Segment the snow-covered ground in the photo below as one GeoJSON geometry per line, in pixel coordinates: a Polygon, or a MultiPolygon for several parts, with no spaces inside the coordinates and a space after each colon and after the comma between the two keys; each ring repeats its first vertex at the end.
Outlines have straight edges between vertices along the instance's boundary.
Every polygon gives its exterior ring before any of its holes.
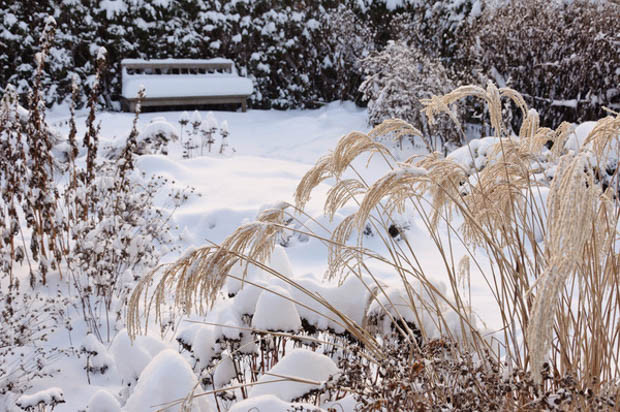
{"type": "MultiPolygon", "coordinates": [[[[300,180],[320,156],[334,148],[341,136],[353,131],[368,132],[366,111],[346,102],[330,104],[316,110],[225,112],[206,113],[158,112],[141,114],[138,125],[140,131],[162,128],[180,135],[180,139],[169,142],[166,154],[149,154],[138,157],[137,168],[147,175],[160,175],[168,179],[168,186],[195,188],[195,194],[173,214],[178,250],[163,256],[162,262],[172,262],[181,255],[211,242],[220,243],[240,225],[254,220],[260,212],[283,201],[293,203],[294,192],[300,180]],[[184,157],[183,143],[191,134],[191,120],[214,123],[214,117],[221,126],[226,122],[228,147],[220,154],[221,139],[216,139],[210,151],[195,148],[190,159],[184,157]],[[182,129],[178,120],[191,119],[182,129]]],[[[67,308],[72,329],[60,327],[45,344],[63,349],[68,356],[60,356],[48,366],[59,370],[53,377],[36,380],[24,403],[54,396],[65,400],[53,410],[60,412],[89,411],[126,412],[153,411],[197,388],[196,370],[204,367],[216,356],[221,359],[212,376],[216,387],[226,386],[235,374],[227,349],[216,341],[217,337],[238,339],[243,328],[299,332],[302,319],[321,330],[343,331],[337,322],[327,319],[325,309],[299,291],[259,270],[252,270],[247,278],[258,285],[241,288],[239,282],[230,280],[214,308],[205,315],[171,319],[178,327],[162,337],[157,327],[150,327],[148,336],[140,336],[132,343],[120,320],[108,341],[102,344],[88,334],[76,306],[67,308]],[[179,348],[178,338],[193,349],[193,358],[179,348]],[[105,373],[86,373],[88,368],[105,368],[105,373]],[[186,320],[205,320],[212,325],[194,324],[186,320]],[[261,291],[260,287],[267,287],[278,295],[261,291]],[[248,314],[254,316],[250,323],[242,319],[248,314]]],[[[405,309],[407,300],[398,287],[400,280],[391,268],[378,265],[371,271],[385,287],[385,295],[366,307],[370,292],[352,275],[342,285],[321,283],[327,267],[326,248],[319,240],[295,238],[284,248],[278,246],[269,264],[308,290],[318,293],[351,319],[362,324],[366,315],[379,314],[382,305],[386,308],[401,306],[401,316],[416,324],[414,313],[405,309]]],[[[237,411],[254,408],[284,412],[293,400],[321,384],[338,368],[332,360],[318,353],[290,348],[269,373],[258,377],[256,386],[247,391],[257,399],[227,404],[237,411]],[[283,376],[292,376],[298,381],[280,382],[283,376]]],[[[420,268],[442,291],[446,289],[445,265],[433,242],[429,240],[423,220],[410,216],[402,216],[402,228],[420,260],[420,268]]],[[[496,330],[499,324],[499,314],[484,279],[476,268],[471,268],[470,303],[476,316],[473,321],[483,329],[496,330]]],[[[104,112],[97,115],[101,126],[99,156],[103,157],[124,145],[134,119],[134,114],[104,112]]],[[[331,223],[323,215],[323,202],[332,182],[328,180],[315,189],[305,211],[331,229],[348,213],[355,211],[355,205],[345,206],[331,223]]],[[[487,138],[452,153],[450,157],[464,166],[480,168],[492,139],[487,138]]],[[[364,157],[355,161],[356,168],[369,183],[386,173],[386,165],[377,157],[367,163],[364,157]]],[[[66,136],[69,129],[68,110],[56,109],[48,114],[47,122],[66,136]]],[[[578,146],[594,124],[587,123],[579,127],[566,146],[578,146]]],[[[195,399],[195,411],[216,410],[213,395],[195,399]]],[[[51,294],[68,286],[68,281],[51,277],[46,291],[51,294]]],[[[380,237],[371,234],[363,241],[371,250],[384,250],[380,237]]],[[[459,319],[448,310],[442,314],[450,328],[459,326],[459,319]]],[[[467,252],[456,241],[451,247],[452,259],[457,260],[467,252]]],[[[429,336],[438,334],[426,313],[423,321],[429,336]]],[[[83,135],[86,112],[77,115],[78,136],[83,135]]],[[[346,411],[353,410],[351,398],[340,401],[346,411]]],[[[240,341],[257,351],[246,334],[240,341]]],[[[165,208],[165,198],[156,201],[165,208]]],[[[318,224],[311,224],[313,229],[320,231],[318,224]]],[[[459,227],[458,217],[452,224],[459,227]]]]}
{"type": "MultiPolygon", "coordinates": [[[[251,110],[245,113],[222,111],[213,113],[219,123],[228,122],[229,128],[228,144],[235,150],[224,156],[214,153],[183,160],[181,144],[177,142],[170,144],[170,155],[149,155],[140,157],[137,163],[139,169],[147,173],[165,176],[179,188],[192,186],[201,197],[194,197],[174,214],[175,219],[185,239],[185,247],[198,247],[209,241],[219,243],[244,221],[256,218],[257,212],[266,206],[282,201],[293,203],[294,191],[301,178],[320,156],[332,149],[343,135],[353,131],[369,131],[366,111],[349,102],[335,102],[316,110],[301,110],[279,111],[251,110]]],[[[97,120],[101,125],[101,147],[122,147],[132,125],[134,115],[129,113],[105,112],[98,114],[97,120]]],[[[151,112],[140,114],[138,128],[143,131],[154,119],[163,118],[177,128],[180,134],[181,126],[178,122],[184,112],[151,112]]],[[[48,122],[66,135],[68,131],[68,114],[66,110],[57,109],[48,115],[48,122]]],[[[87,114],[83,112],[77,115],[78,137],[84,134],[84,121],[87,114]]],[[[322,210],[322,199],[318,198],[309,208],[312,214],[322,210]]],[[[182,140],[186,139],[192,124],[184,126],[182,140]]],[[[202,111],[199,116],[206,122],[208,112],[202,111]]],[[[212,150],[219,149],[219,140],[212,150]]]]}

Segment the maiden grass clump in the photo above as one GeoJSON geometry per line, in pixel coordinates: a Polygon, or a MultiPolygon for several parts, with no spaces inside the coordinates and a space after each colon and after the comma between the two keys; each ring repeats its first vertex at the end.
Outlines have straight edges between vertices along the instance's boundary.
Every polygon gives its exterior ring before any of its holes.
{"type": "MultiPolygon", "coordinates": [[[[388,120],[367,134],[355,132],[343,137],[332,152],[320,158],[301,180],[295,195],[296,205],[282,204],[262,213],[256,222],[242,226],[220,244],[198,249],[173,264],[159,268],[141,281],[130,299],[128,322],[132,334],[140,332],[142,310],[161,307],[169,290],[174,291],[177,306],[187,311],[213,306],[227,278],[245,280],[248,267],[258,267],[291,288],[313,299],[320,311],[286,295],[282,297],[323,316],[346,330],[347,342],[336,341],[334,330],[305,328],[302,334],[338,350],[342,373],[334,386],[323,386],[333,400],[352,393],[363,410],[400,410],[391,404],[417,408],[442,402],[456,407],[458,399],[468,400],[470,407],[487,410],[616,407],[620,396],[618,359],[620,355],[618,241],[618,139],[620,135],[620,116],[614,112],[599,121],[577,150],[567,149],[574,128],[565,122],[556,129],[541,127],[536,111],[529,109],[519,92],[489,83],[486,88],[465,85],[445,95],[422,100],[423,111],[431,123],[444,112],[454,119],[452,104],[467,97],[481,98],[488,107],[493,134],[485,151],[472,143],[453,155],[433,153],[397,162],[377,137],[421,134],[404,121],[388,120]],[[325,244],[327,251],[328,277],[342,282],[353,276],[364,285],[370,297],[362,323],[354,321],[329,300],[267,264],[280,234],[289,231],[300,232],[325,244]],[[334,183],[324,203],[327,217],[345,216],[329,235],[302,229],[307,223],[328,230],[303,212],[316,186],[328,180],[334,183]],[[407,236],[407,230],[396,229],[402,216],[411,216],[423,228],[443,268],[443,273],[428,274],[423,265],[425,257],[407,236]],[[483,330],[484,315],[472,310],[471,281],[477,279],[476,288],[486,288],[493,299],[500,323],[494,331],[483,330]],[[372,156],[385,162],[388,172],[372,183],[363,178],[355,161],[372,156]],[[502,99],[514,102],[524,119],[517,136],[502,117],[502,99]],[[376,275],[376,266],[389,267],[398,283],[397,293],[376,275]],[[380,249],[369,249],[365,233],[372,233],[380,249]],[[427,388],[429,395],[407,390],[406,386],[427,388]],[[446,376],[463,376],[446,388],[446,376]],[[443,288],[435,280],[438,274],[449,287],[443,288]],[[159,278],[154,295],[148,289],[159,278]],[[486,392],[495,395],[481,403],[486,392]]],[[[257,374],[248,374],[242,384],[253,385],[257,374]]],[[[457,134],[464,135],[458,121],[453,127],[457,134]]],[[[270,350],[286,350],[283,344],[270,350]]]]}

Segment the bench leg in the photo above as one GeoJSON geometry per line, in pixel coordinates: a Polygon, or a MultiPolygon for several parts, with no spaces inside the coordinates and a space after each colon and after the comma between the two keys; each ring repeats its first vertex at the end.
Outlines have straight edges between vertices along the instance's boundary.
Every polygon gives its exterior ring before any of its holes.
{"type": "Polygon", "coordinates": [[[247,108],[247,100],[245,99],[244,98],[241,102],[242,108],[242,112],[246,112],[247,108]]]}

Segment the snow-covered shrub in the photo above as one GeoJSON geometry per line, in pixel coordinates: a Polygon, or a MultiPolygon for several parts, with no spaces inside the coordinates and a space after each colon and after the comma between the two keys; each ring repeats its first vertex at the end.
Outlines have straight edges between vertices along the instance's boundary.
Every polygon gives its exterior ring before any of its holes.
{"type": "MultiPolygon", "coordinates": [[[[62,354],[60,350],[47,344],[48,337],[59,327],[65,326],[66,307],[69,303],[69,299],[58,296],[49,297],[26,290],[25,285],[7,285],[5,278],[0,284],[0,322],[2,326],[0,330],[0,399],[9,402],[18,395],[30,389],[34,379],[53,376],[56,371],[50,363],[55,358],[62,354]]],[[[9,407],[0,400],[0,407],[9,407]]]]}
{"type": "MultiPolygon", "coordinates": [[[[28,265],[31,286],[38,282],[45,284],[47,276],[52,270],[72,284],[88,328],[99,340],[110,339],[114,321],[120,319],[123,303],[127,293],[142,271],[154,266],[158,261],[160,252],[155,249],[171,243],[169,213],[154,206],[155,197],[165,186],[164,178],[139,176],[134,169],[137,133],[135,125],[120,156],[112,161],[97,161],[99,140],[95,111],[100,93],[105,61],[105,50],[101,49],[97,56],[97,70],[88,104],[87,129],[83,139],[86,156],[84,168],[75,160],[79,154],[74,112],[79,88],[74,78],[72,113],[67,141],[58,144],[45,121],[45,112],[41,110],[43,93],[41,79],[46,56],[49,51],[54,22],[50,18],[41,39],[43,51],[36,56],[37,75],[25,123],[14,93],[4,94],[0,107],[0,149],[5,160],[0,166],[0,184],[2,191],[0,202],[0,222],[3,234],[0,239],[1,267],[10,284],[16,283],[12,273],[21,266],[28,265]],[[99,323],[105,313],[107,336],[102,335],[99,323]],[[64,178],[60,185],[54,182],[60,175],[64,178]],[[61,159],[54,158],[55,153],[62,153],[61,159]],[[60,145],[63,150],[53,150],[60,145]]],[[[172,211],[188,198],[186,191],[173,191],[170,195],[172,211]]]]}
{"type": "Polygon", "coordinates": [[[328,44],[325,46],[330,53],[324,59],[324,76],[335,79],[334,98],[355,100],[358,104],[362,103],[362,95],[359,91],[359,85],[363,79],[362,60],[377,49],[373,36],[373,31],[367,24],[367,20],[358,14],[348,4],[342,3],[335,8],[326,10],[322,17],[321,23],[328,36],[328,44]]]}
{"type": "Polygon", "coordinates": [[[104,345],[92,334],[88,334],[82,343],[80,349],[80,353],[84,355],[86,359],[86,364],[84,368],[86,372],[88,382],[90,383],[90,374],[105,374],[110,368],[113,363],[113,359],[108,354],[104,345]]]}
{"type": "Polygon", "coordinates": [[[13,283],[13,264],[23,262],[29,249],[32,253],[33,264],[28,260],[31,284],[38,282],[46,283],[46,275],[59,258],[57,207],[58,194],[53,185],[53,173],[57,170],[52,150],[56,142],[45,123],[45,112],[43,108],[43,86],[42,81],[45,59],[49,52],[54,31],[55,22],[52,18],[48,19],[40,40],[42,51],[35,56],[36,72],[34,87],[29,99],[29,106],[27,111],[19,105],[14,89],[9,87],[0,104],[0,150],[5,161],[0,162],[0,184],[2,195],[0,202],[0,219],[3,229],[0,245],[2,261],[0,265],[13,283]],[[31,231],[30,244],[26,245],[23,236],[21,242],[17,240],[21,227],[20,211],[24,218],[26,227],[31,231]]]}
{"type": "MultiPolygon", "coordinates": [[[[387,119],[396,118],[404,120],[412,124],[423,132],[423,138],[429,148],[436,150],[443,150],[450,144],[459,144],[462,138],[449,121],[444,119],[437,125],[431,126],[421,112],[422,106],[420,99],[447,93],[454,86],[442,64],[437,60],[429,58],[414,47],[402,42],[390,42],[384,50],[363,60],[362,67],[366,77],[359,88],[368,102],[369,124],[376,125],[387,119]]],[[[409,136],[413,140],[415,136],[409,136]]]]}
{"type": "Polygon", "coordinates": [[[554,389],[543,391],[525,370],[518,367],[509,368],[489,352],[483,362],[477,354],[462,350],[458,343],[443,339],[433,340],[418,347],[402,343],[398,345],[387,344],[384,350],[387,356],[379,361],[379,365],[374,364],[355,352],[341,360],[338,365],[343,372],[322,387],[324,393],[337,392],[343,387],[349,388],[355,399],[354,406],[349,410],[362,411],[373,411],[378,403],[385,411],[442,410],[465,412],[469,410],[486,411],[509,410],[538,411],[558,411],[574,409],[612,411],[616,405],[613,395],[600,396],[580,390],[575,379],[571,377],[560,377],[545,370],[545,377],[554,389]],[[520,406],[520,400],[535,398],[524,407],[520,406]]]}
{"type": "Polygon", "coordinates": [[[507,85],[520,91],[530,106],[537,107],[543,123],[555,128],[563,121],[579,122],[585,120],[595,120],[605,115],[604,106],[617,110],[620,106],[620,73],[618,69],[618,34],[620,30],[620,6],[617,2],[580,0],[570,1],[519,0],[508,2],[500,2],[498,7],[488,9],[483,16],[471,30],[474,56],[488,76],[501,86],[507,85]]]}

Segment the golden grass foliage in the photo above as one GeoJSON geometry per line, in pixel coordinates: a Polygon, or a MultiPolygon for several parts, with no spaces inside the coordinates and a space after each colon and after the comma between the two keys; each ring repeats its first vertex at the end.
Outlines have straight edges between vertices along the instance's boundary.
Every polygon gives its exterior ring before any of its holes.
{"type": "MultiPolygon", "coordinates": [[[[600,172],[609,169],[608,147],[620,137],[620,117],[616,112],[598,122],[578,152],[564,150],[564,144],[574,129],[567,123],[554,130],[540,127],[537,112],[528,108],[519,92],[489,84],[486,89],[475,86],[461,87],[448,94],[423,100],[424,112],[432,122],[439,113],[451,114],[449,105],[470,95],[485,100],[497,141],[482,169],[469,170],[460,163],[435,152],[398,164],[386,148],[375,141],[380,137],[420,133],[402,120],[386,121],[367,134],[355,131],[343,137],[332,152],[320,158],[301,180],[295,194],[297,212],[303,210],[316,186],[330,178],[334,182],[323,207],[330,220],[346,205],[355,205],[356,211],[342,220],[328,237],[307,233],[325,243],[328,249],[328,277],[355,276],[365,283],[375,300],[385,307],[404,309],[401,301],[395,303],[366,263],[372,259],[392,268],[407,294],[408,308],[420,319],[431,313],[438,330],[463,343],[463,349],[483,354],[490,350],[502,353],[506,362],[531,371],[535,380],[541,382],[545,361],[554,375],[575,377],[581,386],[599,392],[607,390],[618,391],[620,348],[620,284],[618,220],[619,216],[617,162],[604,183],[600,172]],[[426,276],[420,262],[424,261],[402,231],[400,243],[387,234],[397,213],[417,212],[442,260],[451,291],[443,292],[426,276]],[[474,271],[481,271],[501,317],[502,327],[492,338],[483,337],[473,323],[469,299],[462,295],[464,279],[470,280],[474,271]],[[390,170],[374,183],[365,182],[351,163],[363,154],[382,156],[390,170]],[[525,118],[517,136],[512,135],[502,119],[502,98],[514,102],[525,118]],[[362,231],[370,226],[386,246],[385,256],[364,249],[362,231]],[[458,314],[461,331],[450,330],[442,314],[448,308],[458,314]],[[469,254],[455,264],[453,242],[459,242],[469,254]],[[545,168],[556,168],[552,180],[541,177],[545,168]],[[462,219],[461,228],[452,226],[462,219]],[[345,176],[347,169],[353,177],[345,176]]],[[[263,212],[255,223],[241,226],[220,245],[197,250],[158,272],[161,276],[151,301],[160,306],[168,289],[176,290],[176,304],[188,311],[212,303],[230,270],[242,261],[260,265],[267,261],[278,233],[288,229],[283,222],[285,206],[263,212]]],[[[333,317],[371,350],[378,348],[367,325],[357,325],[312,291],[304,291],[332,311],[333,317]]],[[[153,275],[141,281],[130,301],[129,327],[134,333],[139,330],[140,298],[147,299],[147,286],[155,279],[153,275]]],[[[402,337],[411,342],[417,338],[398,309],[388,314],[402,337]]],[[[423,339],[428,335],[420,322],[416,322],[423,339]]],[[[302,288],[293,281],[285,279],[293,287],[302,288]]]]}

